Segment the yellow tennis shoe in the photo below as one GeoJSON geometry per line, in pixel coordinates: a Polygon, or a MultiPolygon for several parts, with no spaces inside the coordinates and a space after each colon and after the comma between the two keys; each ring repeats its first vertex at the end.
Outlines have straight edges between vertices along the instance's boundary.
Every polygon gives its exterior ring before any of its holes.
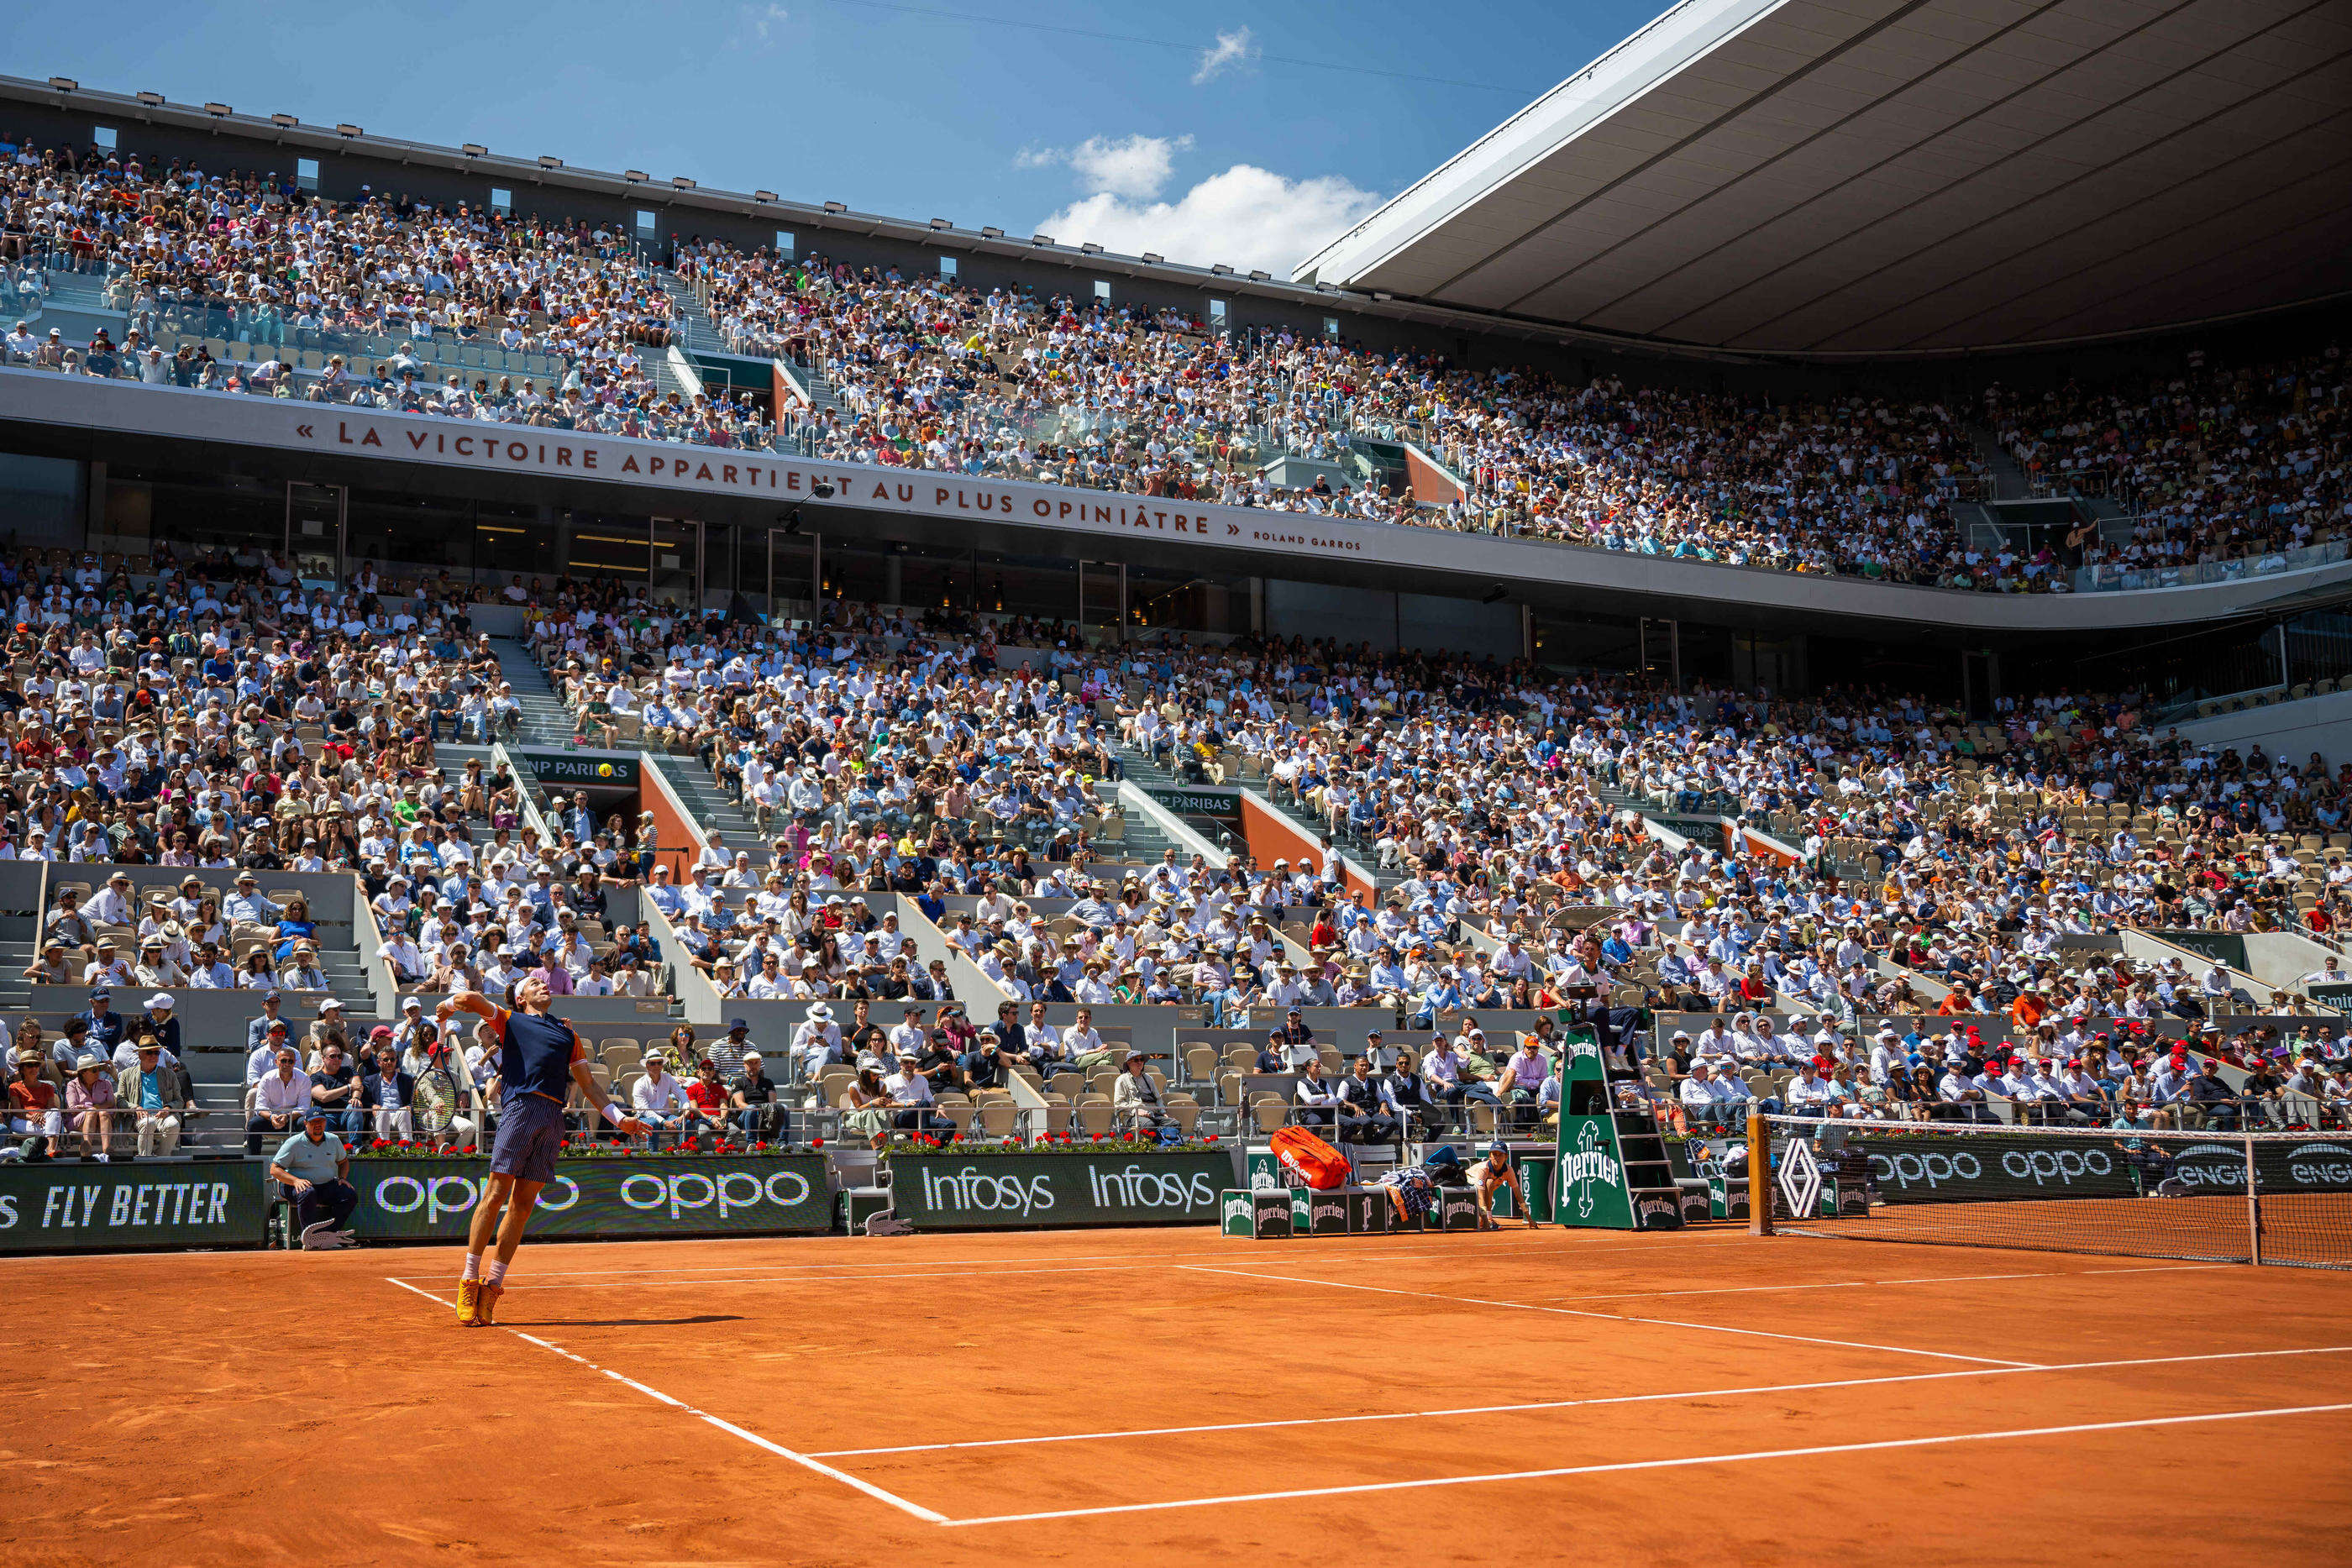
{"type": "Polygon", "coordinates": [[[478,1280],[461,1280],[458,1287],[456,1312],[460,1326],[477,1326],[481,1320],[480,1297],[480,1283],[478,1280]]]}

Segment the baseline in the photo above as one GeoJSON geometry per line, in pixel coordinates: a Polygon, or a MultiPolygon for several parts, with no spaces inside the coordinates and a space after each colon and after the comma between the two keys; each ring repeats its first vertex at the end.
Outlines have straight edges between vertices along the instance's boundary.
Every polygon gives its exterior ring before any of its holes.
{"type": "MultiPolygon", "coordinates": [[[[875,1484],[793,1450],[554,1344],[515,1328],[504,1329],[515,1337],[610,1378],[649,1397],[695,1417],[752,1446],[845,1485],[919,1520],[937,1525],[949,1522],[944,1515],[904,1499],[875,1484]]],[[[451,1302],[398,1279],[385,1277],[386,1281],[447,1310],[451,1302]]]]}

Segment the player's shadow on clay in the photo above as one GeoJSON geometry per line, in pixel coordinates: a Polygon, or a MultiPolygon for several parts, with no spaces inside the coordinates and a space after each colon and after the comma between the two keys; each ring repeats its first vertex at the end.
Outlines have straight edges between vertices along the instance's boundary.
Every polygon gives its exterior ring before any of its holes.
{"type": "Polygon", "coordinates": [[[545,1320],[527,1322],[500,1322],[498,1326],[513,1328],[552,1327],[687,1326],[746,1321],[740,1316],[707,1314],[668,1319],[545,1320]]]}

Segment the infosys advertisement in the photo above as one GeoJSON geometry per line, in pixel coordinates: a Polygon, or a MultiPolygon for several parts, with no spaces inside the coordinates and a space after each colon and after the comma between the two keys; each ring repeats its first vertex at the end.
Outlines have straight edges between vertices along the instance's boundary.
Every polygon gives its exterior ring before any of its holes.
{"type": "MultiPolygon", "coordinates": [[[[757,1157],[697,1156],[615,1157],[564,1161],[541,1192],[530,1221],[533,1237],[695,1237],[825,1231],[833,1226],[835,1205],[822,1155],[757,1157]]],[[[350,1177],[361,1198],[352,1223],[362,1239],[388,1240],[456,1240],[464,1239],[488,1176],[487,1159],[356,1159],[350,1177]]]]}
{"type": "Polygon", "coordinates": [[[1200,1151],[1160,1155],[941,1157],[893,1155],[890,1162],[895,1212],[918,1229],[1055,1228],[1217,1223],[1219,1195],[1234,1182],[1234,1161],[1222,1151],[1200,1151]]]}

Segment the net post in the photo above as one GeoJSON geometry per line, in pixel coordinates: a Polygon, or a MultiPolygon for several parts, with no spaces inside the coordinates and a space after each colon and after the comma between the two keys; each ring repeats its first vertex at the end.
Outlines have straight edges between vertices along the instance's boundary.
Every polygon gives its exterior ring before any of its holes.
{"type": "Polygon", "coordinates": [[[1768,1236],[1773,1234],[1769,1160],[1769,1138],[1766,1122],[1762,1113],[1751,1110],[1748,1116],[1747,1134],[1748,1152],[1749,1212],[1751,1236],[1768,1236]]]}
{"type": "Polygon", "coordinates": [[[2263,1265],[2263,1224],[2258,1188],[2258,1176],[2255,1139],[2250,1131],[2242,1134],[2248,1208],[2249,1258],[2252,1266],[2263,1265]]]}

